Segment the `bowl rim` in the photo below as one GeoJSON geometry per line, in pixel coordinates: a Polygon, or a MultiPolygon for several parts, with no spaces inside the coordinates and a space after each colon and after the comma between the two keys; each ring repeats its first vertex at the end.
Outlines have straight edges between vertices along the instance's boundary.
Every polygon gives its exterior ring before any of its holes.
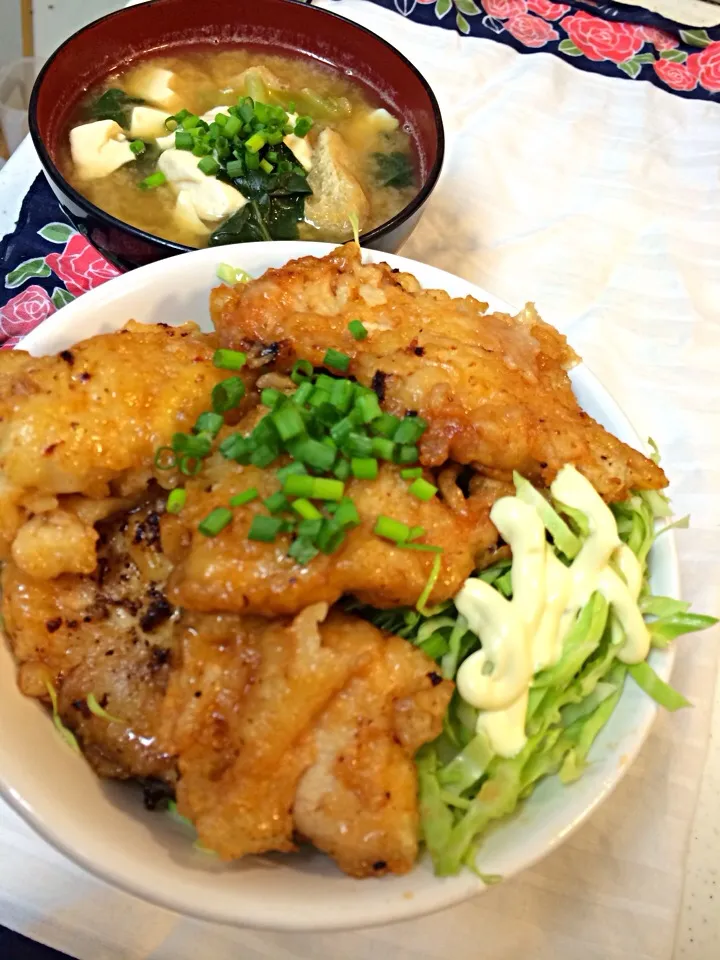
{"type": "MultiPolygon", "coordinates": [[[[41,88],[47,74],[64,49],[76,41],[83,34],[100,23],[116,18],[132,16],[137,9],[148,4],[133,4],[91,21],[67,38],[53,53],[43,65],[34,82],[28,108],[28,124],[31,137],[46,176],[75,203],[90,212],[109,228],[119,229],[140,241],[151,242],[170,252],[185,253],[198,249],[156,235],[126,222],[103,210],[88,199],[69,183],[53,160],[41,134],[37,117],[37,106],[41,88]]],[[[390,233],[398,226],[410,219],[418,212],[429,198],[437,184],[444,163],[445,147],[444,125],[438,101],[429,83],[417,67],[403,54],[383,37],[358,23],[337,13],[314,6],[305,0],[282,0],[308,10],[310,15],[331,18],[372,37],[383,45],[416,76],[430,102],[437,139],[436,158],[415,197],[391,218],[368,232],[360,235],[361,242],[367,246],[390,233]]],[[[172,3],[178,0],[149,0],[153,4],[172,3]]]]}
{"type": "MultiPolygon", "coordinates": [[[[429,915],[468,899],[486,889],[480,879],[470,874],[446,879],[436,878],[431,892],[420,891],[410,900],[396,901],[388,894],[380,908],[370,897],[366,903],[357,892],[354,909],[325,910],[321,921],[314,915],[278,916],[267,912],[250,917],[242,911],[208,903],[205,899],[191,898],[185,890],[167,890],[150,882],[148,878],[93,856],[87,849],[75,844],[76,836],[58,833],[59,824],[36,808],[33,797],[18,790],[0,764],[0,793],[13,809],[48,842],[100,880],[111,883],[127,893],[187,916],[246,928],[293,932],[329,932],[369,927],[429,915]]],[[[622,780],[648,736],[658,710],[657,704],[644,694],[633,712],[633,725],[622,730],[622,761],[593,785],[590,797],[574,801],[568,793],[559,825],[539,847],[526,854],[514,852],[511,865],[502,874],[505,880],[533,866],[567,839],[611,793],[622,780]]],[[[182,262],[174,259],[148,265],[111,281],[84,296],[31,333],[24,344],[34,354],[47,352],[45,341],[50,327],[58,326],[61,339],[72,336],[74,314],[92,312],[95,326],[103,305],[142,289],[156,274],[182,269],[182,262]]],[[[388,261],[402,270],[420,270],[427,275],[423,287],[442,287],[442,278],[461,281],[473,295],[486,300],[485,290],[444,270],[376,250],[366,250],[368,262],[388,261]]],[[[580,387],[590,390],[609,417],[618,419],[629,436],[640,445],[640,437],[620,405],[583,362],[577,366],[580,387]]],[[[322,256],[335,245],[325,244],[315,252],[312,242],[293,241],[232,245],[230,257],[240,263],[245,252],[267,246],[269,261],[307,255],[322,256]]],[[[668,588],[680,597],[679,568],[672,530],[663,537],[651,568],[651,575],[669,578],[668,588]]],[[[666,651],[653,651],[653,664],[662,678],[668,680],[676,654],[673,646],[666,651]]],[[[219,247],[187,253],[199,263],[219,260],[219,247]]],[[[492,296],[492,309],[513,308],[492,296]]],[[[213,285],[214,267],[208,270],[208,284],[213,285]]],[[[382,884],[385,879],[361,881],[382,884]]]]}

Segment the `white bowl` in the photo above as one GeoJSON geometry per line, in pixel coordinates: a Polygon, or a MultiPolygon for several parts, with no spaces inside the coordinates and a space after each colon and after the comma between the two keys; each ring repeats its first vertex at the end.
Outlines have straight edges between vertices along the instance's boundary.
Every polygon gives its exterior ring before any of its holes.
{"type": "MultiPolygon", "coordinates": [[[[89,871],[135,895],[182,913],[218,922],[276,930],[314,931],[348,929],[406,919],[450,906],[483,890],[483,883],[469,871],[452,878],[436,878],[426,857],[408,876],[358,880],[342,875],[328,858],[320,854],[249,858],[229,867],[194,849],[185,831],[163,813],[144,811],[137,789],[100,781],[79,757],[64,746],[43,708],[17,691],[12,657],[4,644],[0,654],[0,787],[5,798],[43,837],[89,871]]],[[[216,283],[217,264],[226,261],[255,275],[301,255],[324,255],[332,245],[295,242],[255,243],[192,252],[130,272],[85,295],[50,318],[28,336],[22,346],[34,354],[54,353],[94,334],[116,330],[129,319],[176,324],[193,319],[209,330],[208,293],[216,283]]],[[[555,777],[544,781],[515,817],[493,830],[482,846],[478,862],[483,873],[510,877],[554,849],[611,792],[646,738],[656,711],[655,704],[629,680],[614,715],[593,746],[590,766],[579,782],[563,787],[555,777]]],[[[640,447],[639,438],[619,407],[583,364],[572,372],[574,389],[582,406],[622,440],[640,447]]],[[[367,261],[381,261],[414,274],[425,287],[443,288],[454,296],[471,295],[490,302],[491,308],[508,309],[507,305],[469,283],[440,270],[396,256],[366,250],[367,261]]],[[[650,556],[653,592],[678,597],[677,560],[671,535],[663,536],[650,556]]],[[[649,659],[661,678],[669,678],[673,654],[654,651],[649,659]]]]}

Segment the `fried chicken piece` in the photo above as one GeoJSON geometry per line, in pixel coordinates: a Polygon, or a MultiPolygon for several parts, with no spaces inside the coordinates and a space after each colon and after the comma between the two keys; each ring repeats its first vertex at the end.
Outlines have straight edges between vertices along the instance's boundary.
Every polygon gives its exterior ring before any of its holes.
{"type": "Polygon", "coordinates": [[[117,778],[150,777],[173,781],[175,761],[157,745],[156,728],[174,651],[173,610],[162,592],[169,565],[159,551],[157,503],[108,520],[100,525],[97,571],[92,575],[65,575],[53,580],[38,580],[22,572],[13,561],[6,564],[2,577],[4,626],[18,664],[18,682],[22,692],[49,704],[47,681],[57,690],[59,712],[64,724],[76,733],[87,760],[100,776],[117,778]],[[90,693],[116,720],[109,721],[90,712],[86,699],[90,693]]]}
{"type": "Polygon", "coordinates": [[[418,525],[425,529],[424,542],[443,547],[441,570],[430,597],[432,604],[452,598],[475,567],[475,558],[496,542],[498,535],[488,516],[496,494],[486,498],[481,492],[462,502],[464,513],[452,509],[438,497],[424,503],[408,493],[408,485],[395,466],[383,465],[376,480],[349,480],[345,494],[354,501],[363,523],[349,532],[343,544],[331,555],[320,554],[304,567],[287,555],[291,540],[288,534],[278,536],[272,544],[247,539],[253,516],[267,513],[261,501],[281,488],[275,470],[261,470],[229,461],[216,454],[207,461],[202,476],[187,482],[187,503],[179,515],[166,514],[161,521],[163,548],[176,567],[168,584],[168,595],[173,603],[191,610],[239,612],[269,616],[292,614],[314,602],[334,603],[346,591],[375,607],[414,606],[423,590],[433,565],[434,554],[400,548],[372,533],[377,517],[383,513],[411,526],[418,525]],[[261,498],[233,511],[233,521],[216,537],[208,537],[199,532],[198,525],[214,508],[226,505],[233,495],[256,486],[261,498]]]}
{"type": "MultiPolygon", "coordinates": [[[[11,543],[26,518],[58,508],[57,496],[77,493],[100,500],[113,493],[142,496],[151,474],[156,447],[169,443],[174,431],[188,431],[201,411],[209,406],[211,389],[228,374],[212,366],[216,337],[200,333],[194,323],[176,327],[130,323],[120,332],[96,336],[56,355],[36,358],[19,351],[0,352],[0,558],[7,557],[11,543]]],[[[85,566],[49,565],[48,573],[87,571],[85,566]]],[[[54,533],[43,520],[42,529],[28,531],[49,541],[54,533]]],[[[88,546],[78,529],[72,534],[86,555],[88,546]]],[[[55,516],[55,525],[71,523],[55,516]]]]}
{"type": "Polygon", "coordinates": [[[180,773],[177,794],[179,811],[194,822],[201,843],[228,860],[252,853],[295,850],[294,832],[299,830],[338,860],[342,868],[358,876],[410,870],[417,855],[417,787],[412,755],[420,744],[438,735],[453,686],[434,673],[435,663],[407,642],[385,635],[364,621],[335,612],[328,617],[325,603],[305,609],[292,621],[271,622],[250,616],[184,614],[180,668],[173,673],[164,707],[166,749],[177,754],[180,773]]]}
{"type": "Polygon", "coordinates": [[[437,467],[449,459],[465,464],[474,464],[506,480],[516,469],[537,486],[548,486],[563,465],[574,464],[607,501],[626,499],[631,489],[659,489],[668,483],[662,470],[647,458],[608,433],[577,405],[567,370],[579,361],[563,336],[539,318],[531,304],[516,317],[486,313],[487,306],[470,297],[451,299],[444,291],[423,290],[412,275],[392,271],[387,264],[362,265],[358,248],[350,243],[322,259],[306,257],[269,271],[251,283],[215,290],[211,296],[211,314],[224,345],[253,352],[274,343],[277,353],[276,368],[287,370],[298,356],[320,367],[328,347],[350,355],[349,374],[375,389],[387,410],[399,415],[413,409],[430,422],[420,444],[422,464],[437,467]],[[357,342],[348,331],[349,320],[360,318],[370,335],[357,342]]]}

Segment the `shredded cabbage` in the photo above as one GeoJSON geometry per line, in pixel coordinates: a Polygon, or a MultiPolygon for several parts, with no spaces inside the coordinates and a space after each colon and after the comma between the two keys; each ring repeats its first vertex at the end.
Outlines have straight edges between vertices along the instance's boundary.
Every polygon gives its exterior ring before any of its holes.
{"type": "MultiPolygon", "coordinates": [[[[476,733],[477,710],[463,701],[456,690],[444,719],[442,735],[419,751],[417,758],[422,839],[439,876],[452,875],[466,867],[474,870],[478,845],[490,824],[511,814],[545,776],[557,774],[564,784],[579,778],[587,766],[589,750],[620,699],[627,676],[667,710],[688,706],[688,700],[659,678],[647,662],[628,667],[616,658],[625,635],[603,596],[595,592],[578,616],[564,641],[562,654],[556,664],[536,674],[529,691],[526,725],[527,743],[518,755],[508,759],[494,755],[485,733],[476,733]]],[[[650,630],[653,646],[665,646],[681,634],[710,627],[716,619],[691,613],[686,602],[650,595],[646,559],[657,536],[655,519],[671,515],[665,495],[644,492],[612,507],[620,536],[642,563],[646,571],[639,603],[650,630]]],[[[438,662],[445,678],[454,679],[461,662],[481,645],[453,604],[428,612],[420,602],[415,610],[380,611],[351,600],[347,606],[379,626],[410,640],[438,662]]],[[[517,495],[538,510],[556,553],[563,562],[571,562],[589,533],[585,515],[540,495],[522,476],[514,476],[517,495]]],[[[501,560],[477,574],[508,598],[512,597],[511,560],[501,560]]]]}
{"type": "Polygon", "coordinates": [[[80,750],[78,742],[72,731],[64,725],[58,711],[58,707],[57,694],[53,685],[49,680],[45,680],[45,685],[51,701],[53,717],[53,722],[58,732],[67,745],[76,753],[80,754],[80,750]]]}

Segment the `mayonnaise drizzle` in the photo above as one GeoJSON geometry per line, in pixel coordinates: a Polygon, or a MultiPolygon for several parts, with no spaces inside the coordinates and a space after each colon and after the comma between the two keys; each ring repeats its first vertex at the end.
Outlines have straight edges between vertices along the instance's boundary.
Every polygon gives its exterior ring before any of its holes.
{"type": "Polygon", "coordinates": [[[619,629],[614,631],[621,643],[616,656],[625,663],[642,662],[649,652],[650,636],[637,603],[644,570],[631,550],[621,542],[613,514],[591,485],[574,467],[567,465],[561,469],[551,487],[552,498],[585,514],[590,532],[569,568],[562,563],[546,541],[544,525],[536,508],[515,497],[500,498],[492,508],[491,519],[512,550],[513,560],[511,571],[513,598],[510,602],[483,580],[469,578],[455,599],[456,608],[483,642],[482,649],[467,657],[457,673],[457,687],[463,699],[480,710],[476,729],[486,732],[497,755],[508,757],[518,754],[526,741],[524,729],[529,687],[534,673],[555,664],[561,656],[565,637],[582,609],[596,590],[606,598],[619,629]]]}

